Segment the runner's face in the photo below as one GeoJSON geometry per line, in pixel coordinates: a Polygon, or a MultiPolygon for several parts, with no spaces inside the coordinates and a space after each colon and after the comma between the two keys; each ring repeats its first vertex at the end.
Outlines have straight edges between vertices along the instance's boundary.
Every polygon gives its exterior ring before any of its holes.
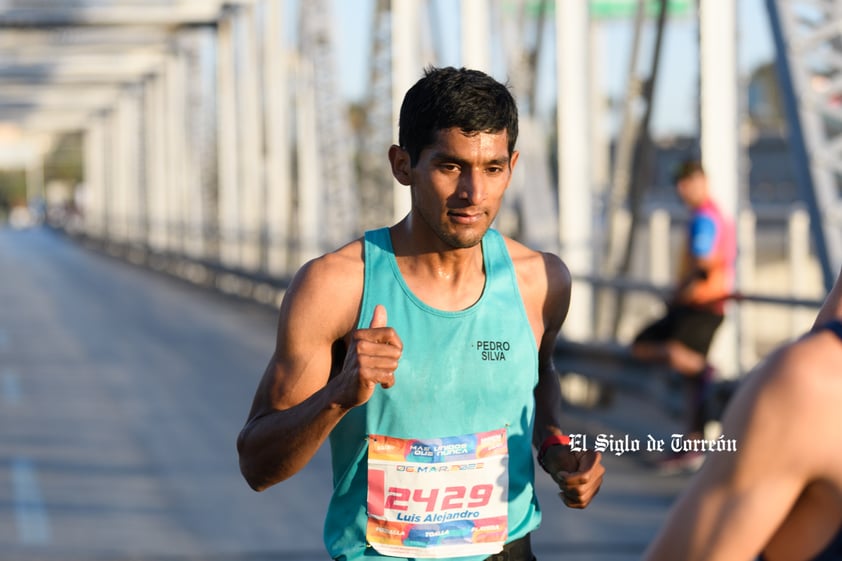
{"type": "Polygon", "coordinates": [[[467,248],[478,244],[490,226],[499,210],[503,196],[509,184],[518,153],[509,156],[507,132],[465,134],[456,127],[439,131],[435,142],[421,152],[416,166],[410,169],[413,210],[445,244],[453,248],[467,248]]]}

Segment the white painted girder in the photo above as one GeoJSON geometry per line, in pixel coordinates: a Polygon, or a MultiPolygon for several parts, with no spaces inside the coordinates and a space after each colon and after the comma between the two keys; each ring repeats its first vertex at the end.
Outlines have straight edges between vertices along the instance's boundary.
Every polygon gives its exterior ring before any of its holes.
{"type": "Polygon", "coordinates": [[[80,110],[90,111],[112,104],[116,99],[119,92],[119,87],[106,85],[98,86],[76,85],[53,85],[46,87],[29,84],[4,84],[0,91],[0,106],[11,106],[42,107],[51,109],[80,110]]]}
{"type": "Polygon", "coordinates": [[[149,1],[124,1],[118,0],[91,2],[73,2],[54,0],[8,0],[4,3],[0,3],[0,26],[34,26],[38,27],[72,25],[135,25],[142,24],[165,25],[195,24],[212,22],[218,19],[223,2],[218,0],[191,0],[149,1]]]}
{"type": "Polygon", "coordinates": [[[0,123],[14,123],[23,130],[31,132],[66,132],[83,130],[86,126],[90,116],[80,112],[42,110],[32,113],[7,113],[0,108],[0,123]]]}
{"type": "Polygon", "coordinates": [[[46,56],[34,56],[26,52],[5,53],[0,62],[0,69],[9,68],[15,71],[25,71],[28,67],[37,69],[44,68],[53,69],[69,74],[77,73],[108,76],[113,74],[138,73],[147,71],[161,62],[161,52],[143,52],[113,51],[109,53],[62,54],[58,51],[46,56]]]}
{"type": "Polygon", "coordinates": [[[44,28],[8,28],[0,29],[0,52],[17,51],[49,52],[55,55],[77,52],[96,52],[104,50],[112,53],[119,50],[138,48],[148,50],[158,45],[166,45],[172,35],[173,26],[137,25],[125,26],[99,25],[97,26],[72,27],[68,26],[44,28]]]}
{"type": "Polygon", "coordinates": [[[60,130],[81,123],[94,111],[106,110],[114,106],[115,92],[125,85],[135,84],[161,71],[165,59],[172,50],[172,39],[179,25],[190,24],[215,24],[224,4],[252,4],[250,0],[0,0],[0,109],[0,120],[41,127],[46,123],[55,122],[60,130]]]}

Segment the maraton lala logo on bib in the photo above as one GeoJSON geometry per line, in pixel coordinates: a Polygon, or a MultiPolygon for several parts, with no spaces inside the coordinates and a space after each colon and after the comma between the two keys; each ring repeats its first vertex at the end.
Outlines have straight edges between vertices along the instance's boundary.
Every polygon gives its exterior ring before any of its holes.
{"type": "Polygon", "coordinates": [[[487,340],[477,340],[471,343],[471,347],[478,352],[481,360],[486,361],[505,361],[507,358],[507,354],[511,349],[509,341],[487,340]]]}

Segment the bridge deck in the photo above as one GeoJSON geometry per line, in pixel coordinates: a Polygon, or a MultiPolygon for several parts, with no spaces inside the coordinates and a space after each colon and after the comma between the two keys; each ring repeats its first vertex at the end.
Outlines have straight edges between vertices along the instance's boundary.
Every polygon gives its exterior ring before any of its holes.
{"type": "MultiPolygon", "coordinates": [[[[311,561],[327,559],[320,535],[330,484],[329,459],[325,449],[295,478],[258,495],[248,489],[238,472],[234,442],[249,407],[251,395],[273,347],[276,310],[200,289],[175,279],[92,252],[46,230],[15,231],[0,229],[0,486],[0,548],[6,561],[136,560],[311,561]]],[[[537,479],[545,519],[534,540],[540,561],[636,561],[687,478],[658,476],[649,465],[651,453],[606,454],[609,472],[600,495],[590,509],[577,512],[563,507],[546,475],[537,479]]],[[[644,438],[648,434],[667,435],[678,426],[675,420],[639,395],[621,392],[609,409],[565,409],[567,431],[644,438]]]]}

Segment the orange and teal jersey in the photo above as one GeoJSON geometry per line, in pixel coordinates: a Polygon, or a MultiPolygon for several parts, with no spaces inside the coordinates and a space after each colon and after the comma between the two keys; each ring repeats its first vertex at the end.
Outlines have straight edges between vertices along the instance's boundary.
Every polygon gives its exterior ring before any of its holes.
{"type": "Polygon", "coordinates": [[[713,201],[709,200],[694,210],[688,225],[688,234],[679,272],[679,278],[686,278],[690,273],[696,260],[702,260],[709,263],[705,279],[698,280],[682,302],[691,306],[710,310],[716,313],[723,313],[726,298],[733,290],[734,269],[736,254],[736,246],[735,231],[732,223],[720,210],[713,201]]]}

